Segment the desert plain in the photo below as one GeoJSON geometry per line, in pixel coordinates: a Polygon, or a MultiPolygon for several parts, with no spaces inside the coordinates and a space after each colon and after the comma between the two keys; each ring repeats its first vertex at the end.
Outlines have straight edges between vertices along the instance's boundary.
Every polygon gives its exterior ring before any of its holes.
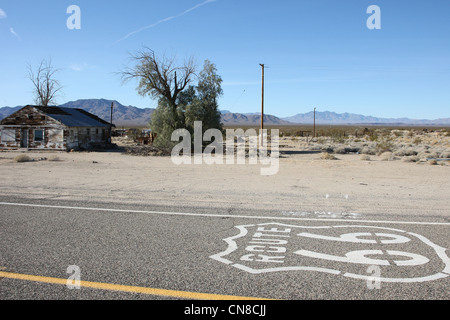
{"type": "Polygon", "coordinates": [[[278,172],[273,175],[261,175],[262,164],[204,164],[174,164],[170,156],[145,151],[138,154],[129,151],[140,147],[127,137],[115,137],[113,142],[119,147],[115,150],[99,152],[0,151],[1,194],[29,199],[88,200],[102,203],[143,204],[150,210],[155,206],[177,206],[188,212],[201,208],[212,213],[219,211],[231,214],[238,211],[250,214],[254,211],[265,210],[276,216],[293,216],[313,218],[342,218],[355,219],[373,217],[403,220],[407,217],[426,220],[435,216],[450,222],[450,137],[447,130],[434,130],[430,132],[402,130],[393,130],[375,137],[366,136],[341,138],[321,137],[313,139],[309,137],[281,136],[279,144],[280,155],[278,172]],[[24,155],[28,156],[27,161],[20,160],[24,155]]]}

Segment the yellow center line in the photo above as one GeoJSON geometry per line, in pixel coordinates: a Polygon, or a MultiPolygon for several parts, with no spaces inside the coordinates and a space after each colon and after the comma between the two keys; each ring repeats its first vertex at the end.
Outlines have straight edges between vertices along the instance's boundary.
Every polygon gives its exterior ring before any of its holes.
{"type": "MultiPolygon", "coordinates": [[[[193,292],[161,289],[114,284],[85,281],[79,281],[79,286],[82,287],[104,290],[126,292],[150,295],[187,299],[204,300],[266,300],[268,299],[261,298],[237,296],[193,292]]],[[[74,282],[66,279],[40,276],[5,272],[0,271],[0,278],[5,278],[29,281],[53,284],[64,285],[68,284],[73,286],[74,282]]]]}

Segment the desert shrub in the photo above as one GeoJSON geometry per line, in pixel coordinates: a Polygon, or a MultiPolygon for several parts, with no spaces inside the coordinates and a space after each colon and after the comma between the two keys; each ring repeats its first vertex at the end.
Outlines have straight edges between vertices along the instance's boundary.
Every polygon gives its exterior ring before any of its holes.
{"type": "Polygon", "coordinates": [[[433,159],[432,159],[428,161],[428,164],[431,165],[437,165],[438,164],[437,160],[433,159]]]}
{"type": "Polygon", "coordinates": [[[340,139],[341,138],[345,140],[349,135],[347,132],[348,129],[347,128],[337,127],[331,127],[329,128],[324,128],[320,130],[320,135],[323,136],[332,138],[335,141],[340,139]]]}
{"type": "Polygon", "coordinates": [[[324,144],[326,141],[326,139],[321,137],[316,139],[318,140],[316,142],[319,144],[324,144]]]}
{"type": "Polygon", "coordinates": [[[418,162],[420,159],[416,156],[406,156],[402,158],[402,161],[405,162],[418,162]]]}
{"type": "Polygon", "coordinates": [[[280,131],[280,137],[289,137],[293,136],[293,131],[289,129],[283,128],[280,131]]]}
{"type": "Polygon", "coordinates": [[[368,147],[369,146],[364,146],[366,147],[363,147],[360,151],[361,154],[374,155],[376,154],[376,149],[368,147]]]}
{"type": "Polygon", "coordinates": [[[417,145],[421,143],[422,141],[423,140],[419,137],[417,137],[413,140],[413,144],[417,145]]]}
{"type": "Polygon", "coordinates": [[[327,152],[324,152],[322,153],[320,158],[323,160],[337,160],[337,158],[333,155],[327,152]]]}
{"type": "Polygon", "coordinates": [[[425,159],[430,158],[430,152],[428,151],[421,151],[423,152],[419,152],[417,156],[421,159],[425,159]]]}
{"type": "Polygon", "coordinates": [[[14,161],[19,163],[31,161],[31,159],[28,155],[22,154],[23,155],[19,155],[14,158],[14,161]]]}
{"type": "Polygon", "coordinates": [[[366,161],[370,161],[371,159],[369,155],[364,154],[360,156],[360,160],[366,161]]]}
{"type": "Polygon", "coordinates": [[[377,141],[378,139],[378,135],[376,131],[374,130],[369,130],[367,134],[368,136],[368,140],[371,141],[377,141]]]}
{"type": "Polygon", "coordinates": [[[386,128],[381,129],[379,131],[381,136],[383,137],[387,137],[391,134],[391,130],[386,128]]]}
{"type": "Polygon", "coordinates": [[[333,153],[334,151],[334,149],[330,146],[323,146],[319,148],[320,151],[328,153],[333,153]]]}
{"type": "Polygon", "coordinates": [[[394,145],[392,142],[389,138],[384,138],[379,142],[378,142],[376,146],[376,150],[378,154],[383,154],[381,153],[392,151],[393,147],[394,149],[394,145]]]}
{"type": "Polygon", "coordinates": [[[393,153],[391,152],[385,152],[381,154],[381,157],[380,155],[382,161],[391,161],[395,160],[395,157],[393,153]]]}
{"type": "Polygon", "coordinates": [[[395,153],[396,156],[415,156],[419,153],[412,148],[404,148],[397,150],[395,153]]]}
{"type": "Polygon", "coordinates": [[[418,153],[415,149],[411,148],[409,148],[405,150],[405,155],[408,156],[416,156],[418,153]]]}
{"type": "Polygon", "coordinates": [[[438,139],[434,139],[429,142],[429,143],[434,146],[437,145],[439,145],[441,141],[438,139]]]}
{"type": "Polygon", "coordinates": [[[440,158],[441,158],[445,159],[450,158],[450,150],[445,150],[445,151],[441,153],[440,158]]]}
{"type": "Polygon", "coordinates": [[[346,154],[347,152],[345,147],[336,147],[338,148],[334,148],[334,152],[338,154],[346,154]]]}
{"type": "Polygon", "coordinates": [[[428,157],[431,158],[439,158],[440,156],[438,152],[432,152],[428,154],[428,157]]]}

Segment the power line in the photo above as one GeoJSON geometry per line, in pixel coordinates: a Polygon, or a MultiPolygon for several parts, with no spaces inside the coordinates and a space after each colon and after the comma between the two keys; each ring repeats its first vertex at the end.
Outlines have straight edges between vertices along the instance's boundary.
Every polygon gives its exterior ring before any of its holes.
{"type": "Polygon", "coordinates": [[[264,121],[264,72],[265,66],[264,64],[260,64],[260,65],[262,68],[262,90],[261,95],[262,93],[261,106],[261,146],[263,146],[263,139],[264,121]]]}
{"type": "Polygon", "coordinates": [[[248,88],[245,88],[240,95],[234,102],[231,107],[232,108],[234,108],[239,100],[240,100],[245,93],[247,89],[248,88]]]}

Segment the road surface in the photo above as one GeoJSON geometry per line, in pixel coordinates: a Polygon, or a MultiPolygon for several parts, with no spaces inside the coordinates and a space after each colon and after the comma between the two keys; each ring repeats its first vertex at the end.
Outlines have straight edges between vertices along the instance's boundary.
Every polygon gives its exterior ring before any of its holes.
{"type": "Polygon", "coordinates": [[[107,203],[103,202],[21,198],[0,196],[0,300],[124,299],[129,300],[213,299],[226,300],[232,299],[335,300],[449,299],[450,277],[450,221],[445,217],[415,216],[413,220],[402,216],[378,216],[361,215],[345,217],[302,216],[281,211],[248,210],[232,211],[216,208],[107,203]]]}

